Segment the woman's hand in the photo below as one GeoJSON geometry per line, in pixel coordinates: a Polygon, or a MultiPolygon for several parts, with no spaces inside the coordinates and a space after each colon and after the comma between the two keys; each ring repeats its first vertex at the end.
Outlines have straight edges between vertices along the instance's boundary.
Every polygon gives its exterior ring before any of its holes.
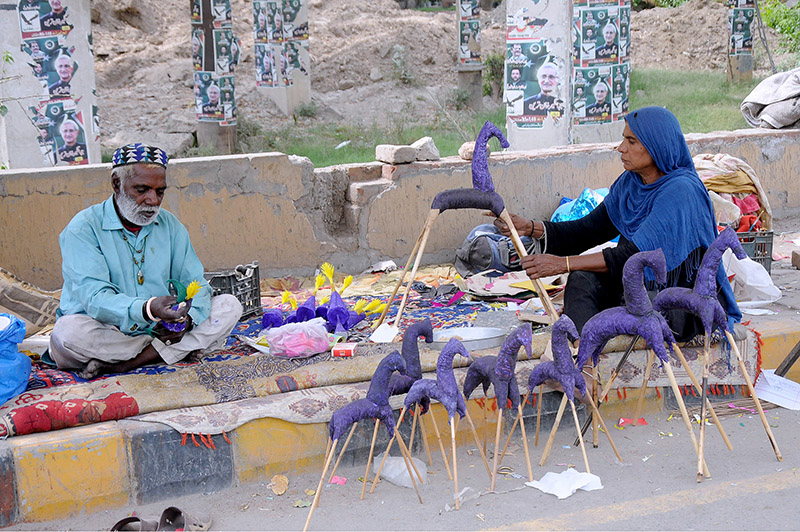
{"type": "MultiPolygon", "coordinates": [[[[524,236],[529,236],[532,234],[533,226],[533,222],[515,214],[510,214],[511,219],[519,235],[524,236]]],[[[496,228],[505,236],[511,236],[510,230],[507,224],[500,218],[496,218],[493,223],[496,228]]],[[[491,212],[489,215],[494,216],[491,212]]]]}
{"type": "Polygon", "coordinates": [[[550,276],[558,275],[567,272],[566,263],[566,258],[548,254],[535,254],[522,257],[521,264],[529,278],[534,279],[550,276]]]}

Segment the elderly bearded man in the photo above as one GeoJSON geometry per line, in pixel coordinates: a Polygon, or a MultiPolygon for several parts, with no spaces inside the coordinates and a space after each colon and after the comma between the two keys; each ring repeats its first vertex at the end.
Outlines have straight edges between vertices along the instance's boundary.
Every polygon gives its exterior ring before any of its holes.
{"type": "Polygon", "coordinates": [[[242,306],[235,296],[227,294],[211,297],[203,267],[194,251],[185,228],[174,215],[160,208],[167,187],[166,176],[167,155],[161,149],[132,143],[115,151],[112,160],[111,184],[114,192],[111,197],[78,213],[59,236],[64,283],[58,316],[50,341],[50,354],[60,368],[80,370],[82,378],[92,378],[100,374],[125,372],[144,365],[165,362],[172,365],[188,355],[221,346],[242,314],[242,306]],[[186,285],[197,280],[202,288],[187,305],[173,309],[177,299],[169,294],[168,279],[175,279],[186,285]],[[184,322],[185,328],[179,332],[170,332],[163,323],[184,322]]]}

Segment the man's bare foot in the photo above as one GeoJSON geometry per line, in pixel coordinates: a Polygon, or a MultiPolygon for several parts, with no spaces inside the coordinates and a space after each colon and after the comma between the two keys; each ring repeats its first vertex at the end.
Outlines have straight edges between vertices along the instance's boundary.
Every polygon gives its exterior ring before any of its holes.
{"type": "Polygon", "coordinates": [[[92,359],[82,371],[77,374],[83,379],[90,380],[108,371],[107,365],[103,362],[96,359],[92,359]]]}

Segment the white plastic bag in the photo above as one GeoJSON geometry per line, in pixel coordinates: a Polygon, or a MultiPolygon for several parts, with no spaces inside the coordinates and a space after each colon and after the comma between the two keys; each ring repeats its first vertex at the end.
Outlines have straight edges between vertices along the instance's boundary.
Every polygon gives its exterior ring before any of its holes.
{"type": "MultiPolygon", "coordinates": [[[[403,458],[399,456],[388,456],[381,472],[381,477],[390,482],[396,485],[407,488],[414,488],[403,458]]],[[[423,482],[419,482],[420,479],[416,477],[416,474],[412,472],[415,476],[414,481],[418,484],[425,484],[427,480],[427,464],[417,458],[411,457],[412,462],[421,476],[423,482]]],[[[373,473],[377,473],[380,464],[384,453],[376,457],[373,467],[373,473]]]]}
{"type": "Polygon", "coordinates": [[[330,347],[329,337],[322,318],[316,318],[305,322],[292,323],[266,331],[264,337],[269,346],[271,355],[280,357],[293,358],[304,358],[327,351],[330,347]]]}
{"type": "Polygon", "coordinates": [[[781,296],[781,292],[774,284],[769,274],[763,266],[748,257],[738,261],[730,250],[726,250],[723,256],[723,264],[728,276],[735,274],[733,282],[734,294],[741,307],[762,305],[777,301],[781,296]]]}

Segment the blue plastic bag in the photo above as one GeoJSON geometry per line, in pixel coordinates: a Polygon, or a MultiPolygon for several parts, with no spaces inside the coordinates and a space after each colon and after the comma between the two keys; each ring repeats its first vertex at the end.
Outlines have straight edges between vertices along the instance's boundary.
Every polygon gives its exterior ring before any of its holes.
{"type": "Polygon", "coordinates": [[[19,352],[17,345],[24,340],[26,328],[24,323],[14,315],[0,313],[0,405],[24,392],[27,387],[31,371],[31,361],[29,357],[19,352]]]}
{"type": "Polygon", "coordinates": [[[551,221],[556,222],[569,221],[579,219],[585,216],[595,208],[596,208],[609,191],[607,188],[603,188],[595,190],[586,187],[579,196],[579,197],[573,200],[562,201],[560,205],[556,209],[551,217],[551,221]]]}

